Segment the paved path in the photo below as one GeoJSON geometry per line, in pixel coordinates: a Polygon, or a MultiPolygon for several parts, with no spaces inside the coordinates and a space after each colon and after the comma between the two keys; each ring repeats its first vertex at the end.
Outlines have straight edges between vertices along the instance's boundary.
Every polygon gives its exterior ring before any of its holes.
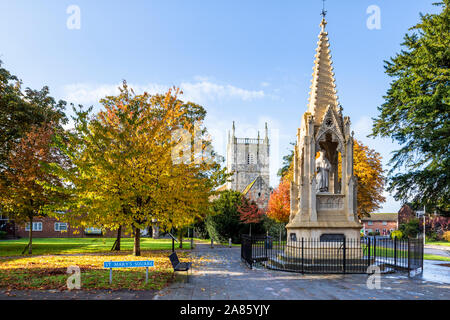
{"type": "Polygon", "coordinates": [[[432,245],[425,245],[424,249],[424,253],[426,254],[430,254],[435,255],[446,257],[450,257],[450,246],[432,245]]]}
{"type": "Polygon", "coordinates": [[[196,250],[192,252],[196,257],[210,261],[201,265],[195,266],[189,283],[181,282],[186,277],[181,273],[177,276],[180,280],[158,293],[153,299],[206,299],[244,300],[249,299],[387,299],[450,299],[450,277],[440,277],[442,273],[450,274],[450,267],[441,266],[436,263],[430,264],[433,269],[429,268],[427,261],[424,268],[431,274],[424,273],[424,278],[410,279],[403,273],[383,275],[381,281],[381,289],[368,289],[366,284],[368,275],[305,275],[262,269],[248,269],[240,259],[240,248],[218,248],[210,249],[208,245],[198,244],[196,250]]]}
{"type": "Polygon", "coordinates": [[[425,249],[434,249],[450,252],[450,246],[441,245],[437,245],[427,244],[425,245],[425,249]]]}
{"type": "Polygon", "coordinates": [[[202,300],[219,299],[229,300],[262,299],[347,299],[351,300],[362,299],[450,299],[450,263],[438,261],[424,261],[424,272],[423,277],[415,279],[409,279],[405,273],[390,274],[381,276],[381,290],[371,290],[366,287],[368,275],[306,275],[262,269],[256,269],[250,270],[240,259],[240,247],[229,248],[223,247],[211,249],[208,244],[197,244],[197,248],[191,254],[198,258],[189,283],[182,282],[185,278],[185,272],[177,275],[178,281],[161,291],[108,291],[110,290],[60,292],[56,290],[39,291],[35,290],[13,291],[7,293],[0,289],[0,299],[34,299],[45,300],[56,299],[60,300],[109,299],[134,300],[163,299],[198,299],[202,300]]]}

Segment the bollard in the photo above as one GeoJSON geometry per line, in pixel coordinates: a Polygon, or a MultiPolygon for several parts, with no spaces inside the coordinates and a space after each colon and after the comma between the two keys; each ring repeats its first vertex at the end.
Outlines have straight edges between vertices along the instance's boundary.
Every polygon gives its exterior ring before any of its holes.
{"type": "Polygon", "coordinates": [[[194,240],[195,239],[191,238],[191,249],[194,249],[194,240]]]}
{"type": "Polygon", "coordinates": [[[232,246],[232,240],[233,239],[229,238],[229,248],[233,247],[232,246]]]}
{"type": "MultiPolygon", "coordinates": [[[[109,283],[112,284],[112,268],[110,268],[110,274],[109,283]]],[[[112,262],[112,260],[109,261],[112,262]]]]}
{"type": "Polygon", "coordinates": [[[145,282],[147,285],[148,281],[148,267],[146,267],[146,280],[145,282]]]}
{"type": "Polygon", "coordinates": [[[213,239],[211,237],[211,248],[214,248],[213,239]]]}

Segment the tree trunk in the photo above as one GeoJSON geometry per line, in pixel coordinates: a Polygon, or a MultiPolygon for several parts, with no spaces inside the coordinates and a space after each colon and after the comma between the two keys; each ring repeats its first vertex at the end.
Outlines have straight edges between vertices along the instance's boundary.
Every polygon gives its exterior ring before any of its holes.
{"type": "Polygon", "coordinates": [[[133,227],[134,233],[134,242],[133,255],[135,256],[139,256],[141,255],[140,244],[140,229],[135,227],[133,227]]]}
{"type": "Polygon", "coordinates": [[[183,231],[184,230],[180,229],[179,234],[179,239],[180,243],[179,244],[179,248],[182,249],[183,247],[183,231]]]}
{"type": "Polygon", "coordinates": [[[33,230],[33,216],[31,216],[30,219],[29,237],[29,241],[27,247],[24,249],[28,248],[28,254],[32,255],[32,248],[33,230]]]}
{"type": "Polygon", "coordinates": [[[120,251],[121,239],[121,234],[122,226],[119,226],[119,227],[117,231],[117,236],[115,241],[111,249],[111,251],[115,250],[116,251],[120,251]]]}
{"type": "Polygon", "coordinates": [[[277,245],[281,246],[282,232],[282,226],[280,223],[279,236],[279,244],[277,245]]]}
{"type": "Polygon", "coordinates": [[[251,237],[251,228],[252,224],[250,222],[249,226],[250,226],[249,234],[251,237]]]}

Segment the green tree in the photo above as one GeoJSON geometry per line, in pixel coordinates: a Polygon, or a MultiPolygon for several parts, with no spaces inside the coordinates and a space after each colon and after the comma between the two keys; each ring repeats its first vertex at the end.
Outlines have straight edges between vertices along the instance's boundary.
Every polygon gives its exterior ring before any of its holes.
{"type": "Polygon", "coordinates": [[[210,238],[218,242],[226,242],[230,237],[234,243],[239,243],[242,226],[240,219],[240,214],[238,211],[241,201],[242,194],[239,192],[230,190],[222,191],[218,198],[212,201],[210,208],[210,214],[206,219],[205,224],[210,238]]]}
{"type": "Polygon", "coordinates": [[[372,136],[389,137],[399,143],[401,148],[394,153],[390,161],[392,167],[388,175],[389,183],[388,190],[394,193],[395,199],[421,206],[427,205],[429,210],[435,208],[441,211],[450,211],[449,199],[450,163],[449,153],[450,135],[450,23],[449,0],[445,0],[435,5],[442,6],[442,11],[437,14],[429,14],[421,15],[421,21],[410,29],[411,33],[405,34],[402,51],[385,63],[385,71],[393,80],[386,94],[384,103],[378,108],[380,113],[374,120],[372,136]]]}
{"type": "Polygon", "coordinates": [[[28,253],[32,255],[33,223],[34,217],[45,214],[45,207],[58,200],[64,201],[66,195],[57,191],[57,186],[61,187],[63,182],[55,175],[48,173],[45,166],[49,163],[57,163],[63,165],[65,159],[52,145],[52,138],[54,133],[51,125],[38,127],[32,127],[30,131],[10,150],[10,154],[7,163],[7,169],[4,173],[4,179],[0,180],[0,199],[2,203],[3,211],[17,223],[27,222],[29,225],[29,241],[23,252],[24,253],[28,248],[28,253]],[[52,186],[52,188],[44,188],[42,183],[52,186]]]}
{"type": "Polygon", "coordinates": [[[33,127],[39,126],[46,123],[51,123],[60,128],[64,124],[68,122],[64,112],[66,102],[61,100],[57,103],[54,98],[49,95],[49,87],[44,87],[40,90],[33,90],[29,88],[22,90],[22,83],[17,76],[13,75],[7,70],[2,67],[2,63],[0,60],[0,178],[6,169],[9,156],[11,150],[28,131],[33,127]]]}

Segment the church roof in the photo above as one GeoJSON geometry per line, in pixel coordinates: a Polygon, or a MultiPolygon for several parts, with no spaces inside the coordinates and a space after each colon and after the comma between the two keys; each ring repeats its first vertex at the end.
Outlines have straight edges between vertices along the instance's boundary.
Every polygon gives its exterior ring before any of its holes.
{"type": "Polygon", "coordinates": [[[323,18],[320,25],[321,29],[317,46],[311,84],[309,98],[308,112],[315,116],[316,124],[320,123],[328,106],[331,105],[337,113],[339,106],[332,63],[331,55],[329,47],[328,33],[324,30],[327,23],[323,18]]]}
{"type": "Polygon", "coordinates": [[[242,192],[243,195],[246,195],[250,190],[260,176],[259,176],[256,178],[248,185],[246,187],[242,192]]]}

